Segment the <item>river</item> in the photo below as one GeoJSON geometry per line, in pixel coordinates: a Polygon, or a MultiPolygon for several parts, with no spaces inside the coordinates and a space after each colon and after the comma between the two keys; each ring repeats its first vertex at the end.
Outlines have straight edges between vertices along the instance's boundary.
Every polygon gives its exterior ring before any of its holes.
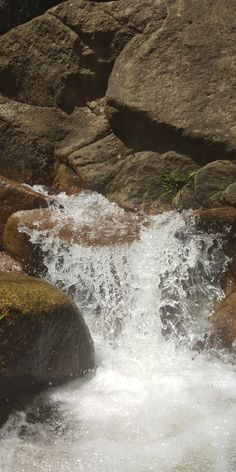
{"type": "MultiPolygon", "coordinates": [[[[227,353],[200,349],[210,331],[209,316],[212,312],[215,301],[223,296],[220,286],[220,276],[227,262],[223,254],[219,236],[205,235],[197,231],[192,221],[183,214],[172,211],[160,215],[146,217],[146,224],[141,226],[139,238],[131,243],[87,247],[83,245],[62,243],[53,231],[49,235],[34,229],[31,238],[41,244],[45,252],[45,263],[48,269],[47,280],[67,292],[79,306],[92,333],[96,350],[96,369],[80,379],[58,388],[52,388],[45,394],[39,396],[25,410],[14,413],[0,432],[0,472],[236,472],[236,380],[234,359],[227,353]]],[[[100,195],[86,192],[72,198],[60,193],[54,206],[78,222],[92,225],[94,232],[109,219],[116,221],[125,213],[100,195]]]]}

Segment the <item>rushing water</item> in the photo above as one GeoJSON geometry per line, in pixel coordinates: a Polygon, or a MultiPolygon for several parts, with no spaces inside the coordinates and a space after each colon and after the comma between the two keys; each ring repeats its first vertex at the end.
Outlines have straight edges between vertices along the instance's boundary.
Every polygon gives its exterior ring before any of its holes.
{"type": "MultiPolygon", "coordinates": [[[[44,248],[49,280],[70,294],[83,312],[94,338],[96,350],[96,370],[83,378],[39,396],[27,410],[13,414],[0,433],[0,472],[81,472],[236,472],[236,380],[234,364],[227,354],[210,351],[198,352],[210,330],[209,317],[216,299],[223,296],[218,282],[225,265],[219,239],[197,232],[191,220],[174,211],[153,217],[147,217],[141,229],[139,238],[132,243],[88,247],[83,245],[62,243],[54,231],[49,234],[35,230],[31,235],[33,240],[41,243],[44,248]]],[[[95,234],[99,227],[111,221],[118,226],[124,215],[123,211],[96,194],[84,194],[74,197],[58,196],[58,204],[63,216],[67,214],[74,219],[78,229],[81,222],[91,226],[95,234]]]]}

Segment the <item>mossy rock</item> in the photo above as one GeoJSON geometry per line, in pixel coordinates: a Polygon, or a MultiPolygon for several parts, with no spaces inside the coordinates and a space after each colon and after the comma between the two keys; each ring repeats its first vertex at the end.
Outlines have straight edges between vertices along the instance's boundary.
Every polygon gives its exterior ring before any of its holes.
{"type": "Polygon", "coordinates": [[[21,397],[32,393],[36,393],[42,389],[70,380],[83,374],[94,366],[94,352],[93,343],[88,329],[82,317],[77,308],[65,294],[44,281],[31,277],[0,272],[0,402],[13,402],[21,397]]]}

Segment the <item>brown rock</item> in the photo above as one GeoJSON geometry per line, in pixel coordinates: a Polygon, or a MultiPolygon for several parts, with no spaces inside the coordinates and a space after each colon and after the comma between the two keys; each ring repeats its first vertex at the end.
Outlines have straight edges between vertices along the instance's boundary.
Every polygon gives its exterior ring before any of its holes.
{"type": "Polygon", "coordinates": [[[100,115],[93,112],[87,107],[76,108],[70,116],[58,109],[53,108],[32,106],[17,102],[4,97],[0,96],[0,146],[1,150],[0,159],[0,173],[7,177],[31,184],[35,183],[47,185],[51,185],[54,177],[54,170],[56,158],[65,162],[70,153],[96,139],[96,137],[106,132],[109,126],[102,113],[102,105],[100,115]]]}
{"type": "Polygon", "coordinates": [[[154,209],[158,210],[166,208],[170,208],[173,197],[178,191],[188,180],[190,174],[199,168],[189,157],[172,152],[161,155],[153,152],[138,152],[131,154],[122,161],[119,169],[114,177],[106,188],[105,193],[110,200],[115,202],[122,207],[131,210],[140,208],[148,212],[154,209]]]}
{"type": "Polygon", "coordinates": [[[211,320],[213,327],[213,334],[214,340],[220,347],[231,348],[233,343],[236,339],[236,291],[233,291],[230,295],[226,296],[226,298],[219,303],[214,314],[212,315],[211,320]]]}
{"type": "Polygon", "coordinates": [[[5,95],[21,102],[46,107],[56,105],[71,114],[75,106],[84,104],[88,101],[104,96],[108,80],[114,61],[128,41],[135,35],[140,33],[150,21],[161,23],[166,14],[165,8],[160,15],[160,7],[153,4],[153,0],[144,0],[141,6],[136,0],[119,0],[119,7],[113,2],[104,3],[79,0],[70,0],[52,9],[48,12],[32,21],[10,31],[0,38],[0,91],[5,95]]]}
{"type": "Polygon", "coordinates": [[[190,156],[200,163],[236,156],[236,135],[235,131],[236,111],[236,98],[234,78],[236,73],[235,48],[236,35],[235,24],[235,4],[230,0],[197,1],[193,0],[168,1],[168,15],[161,29],[151,30],[146,29],[144,33],[132,39],[117,59],[110,78],[107,93],[107,114],[113,130],[127,142],[139,149],[155,150],[161,153],[171,150],[190,156]]]}
{"type": "Polygon", "coordinates": [[[236,170],[236,164],[226,160],[218,160],[204,166],[192,175],[191,182],[184,186],[178,193],[174,199],[173,204],[176,207],[180,209],[187,209],[191,208],[194,209],[203,207],[208,208],[221,207],[227,205],[236,206],[236,202],[234,192],[235,192],[236,170]]]}
{"type": "Polygon", "coordinates": [[[222,273],[222,279],[221,284],[226,294],[232,293],[232,288],[236,283],[236,208],[226,207],[211,209],[197,210],[193,212],[195,223],[197,228],[205,232],[220,234],[224,245],[224,252],[229,258],[228,264],[225,273],[222,273]]]}
{"type": "Polygon", "coordinates": [[[228,207],[223,207],[219,208],[198,210],[197,210],[192,213],[195,218],[195,221],[197,228],[206,231],[223,233],[227,227],[231,230],[232,234],[236,232],[236,208],[228,207]]]}
{"type": "Polygon", "coordinates": [[[15,260],[7,254],[3,252],[0,252],[0,272],[11,273],[19,274],[24,275],[25,273],[21,264],[15,260]]]}
{"type": "Polygon", "coordinates": [[[83,186],[83,182],[73,171],[73,170],[64,164],[60,164],[58,168],[54,179],[53,184],[54,189],[58,192],[64,192],[68,195],[74,195],[78,194],[81,190],[83,186]]]}
{"type": "Polygon", "coordinates": [[[4,177],[0,175],[0,205],[1,209],[0,218],[0,245],[2,242],[2,238],[5,224],[9,216],[19,210],[32,209],[41,207],[42,208],[48,207],[48,203],[45,197],[39,193],[34,191],[28,187],[19,183],[4,177]]]}
{"type": "Polygon", "coordinates": [[[198,170],[198,165],[188,157],[172,152],[162,155],[152,152],[142,152],[136,153],[126,147],[121,140],[116,137],[112,132],[105,136],[69,154],[68,159],[69,164],[83,181],[83,185],[87,188],[101,192],[114,202],[126,209],[133,210],[138,208],[148,211],[155,205],[159,208],[170,204],[173,197],[184,184],[188,181],[189,175],[193,172],[198,170]]]}
{"type": "Polygon", "coordinates": [[[125,146],[114,134],[110,133],[81,148],[72,152],[68,157],[68,161],[74,170],[80,177],[84,183],[84,186],[89,189],[98,191],[106,194],[106,186],[111,183],[121,168],[125,161],[127,155],[129,160],[130,151],[125,146]]]}
{"type": "Polygon", "coordinates": [[[94,354],[93,343],[88,329],[78,309],[64,293],[45,282],[31,277],[9,274],[1,272],[0,277],[0,404],[17,400],[23,395],[28,395],[49,387],[72,379],[83,374],[94,366],[94,354]]]}
{"type": "Polygon", "coordinates": [[[4,244],[7,250],[16,260],[21,261],[27,273],[37,275],[45,271],[41,249],[36,245],[31,243],[29,235],[21,230],[24,229],[30,233],[34,229],[41,230],[46,238],[49,235],[57,237],[67,244],[77,244],[87,246],[107,246],[117,244],[129,244],[138,238],[140,227],[144,219],[138,216],[124,213],[123,215],[114,215],[114,217],[103,217],[99,226],[97,224],[81,224],[62,212],[51,211],[49,209],[18,212],[12,215],[7,222],[4,233],[4,244]]]}

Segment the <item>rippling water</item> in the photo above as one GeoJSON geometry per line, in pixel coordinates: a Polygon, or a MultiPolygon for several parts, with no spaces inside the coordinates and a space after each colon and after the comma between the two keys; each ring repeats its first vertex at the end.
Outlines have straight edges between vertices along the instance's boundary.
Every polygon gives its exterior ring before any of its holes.
{"type": "MultiPolygon", "coordinates": [[[[191,219],[174,211],[158,216],[145,218],[145,225],[141,225],[139,239],[129,244],[95,247],[62,243],[57,237],[56,231],[52,234],[35,231],[31,234],[33,240],[41,243],[45,252],[45,263],[48,268],[48,280],[67,291],[79,306],[91,330],[96,346],[96,370],[83,378],[38,397],[26,410],[13,414],[0,433],[0,471],[5,472],[27,472],[31,471],[56,472],[149,472],[236,472],[236,384],[235,365],[226,353],[210,351],[198,353],[210,331],[209,317],[215,301],[222,296],[219,279],[226,262],[222,253],[219,235],[214,237],[197,232],[191,219]]],[[[123,211],[97,194],[83,193],[76,197],[59,196],[55,206],[73,218],[78,229],[82,222],[91,226],[95,232],[110,219],[118,226],[124,215],[123,211]]]]}

